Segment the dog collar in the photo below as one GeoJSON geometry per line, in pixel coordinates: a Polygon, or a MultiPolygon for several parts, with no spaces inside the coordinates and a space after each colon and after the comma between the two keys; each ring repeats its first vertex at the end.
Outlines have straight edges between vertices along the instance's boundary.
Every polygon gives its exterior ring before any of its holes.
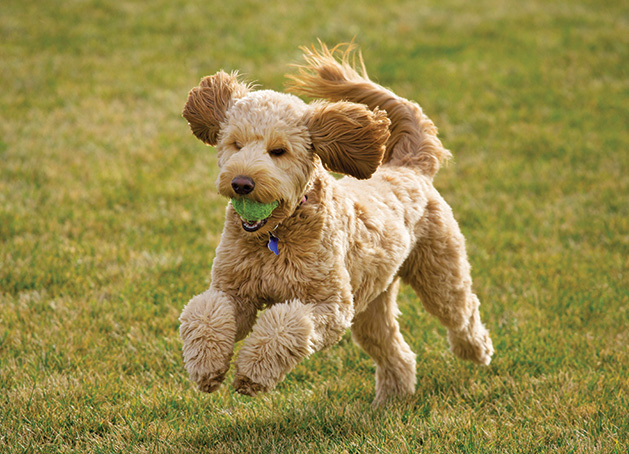
{"type": "MultiPolygon", "coordinates": [[[[279,255],[279,238],[276,236],[271,232],[269,232],[269,240],[267,244],[268,249],[272,252],[277,256],[279,255]]],[[[298,207],[306,203],[307,199],[307,195],[304,195],[298,207]]],[[[279,224],[274,228],[275,231],[279,225],[279,224]]]]}

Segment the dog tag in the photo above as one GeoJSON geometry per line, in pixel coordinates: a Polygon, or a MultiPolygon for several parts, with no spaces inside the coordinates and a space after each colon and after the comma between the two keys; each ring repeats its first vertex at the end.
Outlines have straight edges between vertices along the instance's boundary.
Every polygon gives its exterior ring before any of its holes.
{"type": "Polygon", "coordinates": [[[278,249],[279,238],[278,238],[269,232],[269,238],[268,247],[277,257],[279,254],[279,247],[278,249]]]}

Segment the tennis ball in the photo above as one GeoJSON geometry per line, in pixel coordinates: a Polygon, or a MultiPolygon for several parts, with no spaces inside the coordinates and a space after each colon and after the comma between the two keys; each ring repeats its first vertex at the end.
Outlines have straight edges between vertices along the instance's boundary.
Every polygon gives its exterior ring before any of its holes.
{"type": "Polygon", "coordinates": [[[244,219],[248,222],[253,222],[268,218],[274,209],[278,207],[279,203],[277,200],[270,203],[262,203],[252,200],[244,198],[232,198],[231,201],[236,212],[244,219]]]}

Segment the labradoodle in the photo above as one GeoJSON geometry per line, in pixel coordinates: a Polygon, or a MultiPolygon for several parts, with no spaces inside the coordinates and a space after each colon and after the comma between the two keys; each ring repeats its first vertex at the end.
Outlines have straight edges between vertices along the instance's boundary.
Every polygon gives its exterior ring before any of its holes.
{"type": "Polygon", "coordinates": [[[349,328],[355,341],[376,363],[375,404],[414,392],[416,382],[415,355],[400,334],[396,299],[400,280],[414,289],[426,310],[446,326],[451,349],[455,355],[487,366],[493,353],[491,338],[480,320],[478,297],[474,294],[464,240],[450,208],[432,185],[434,175],[450,155],[437,136],[437,129],[420,107],[369,80],[359,54],[360,72],[355,69],[356,53],[351,44],[328,49],[323,43],[320,48],[304,49],[306,63],[291,77],[290,92],[320,99],[307,104],[295,95],[255,89],[223,71],[202,79],[199,86],[191,90],[183,114],[197,139],[216,147],[219,170],[218,193],[232,200],[227,207],[224,228],[213,265],[211,287],[188,303],[180,316],[184,363],[191,378],[202,391],[213,392],[220,386],[229,368],[236,342],[245,339],[235,362],[234,388],[240,393],[252,396],[273,389],[298,362],[338,341],[349,328]],[[328,171],[348,175],[337,180],[328,171]]]}

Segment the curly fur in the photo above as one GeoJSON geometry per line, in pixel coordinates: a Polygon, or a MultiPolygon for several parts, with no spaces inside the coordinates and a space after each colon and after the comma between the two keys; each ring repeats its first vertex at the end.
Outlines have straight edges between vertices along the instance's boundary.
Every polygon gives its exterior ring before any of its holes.
{"type": "Polygon", "coordinates": [[[356,57],[354,44],[341,44],[330,50],[323,44],[321,50],[314,48],[303,48],[307,65],[297,66],[299,73],[288,77],[292,80],[289,90],[316,98],[323,97],[335,101],[348,99],[358,103],[364,103],[372,109],[384,109],[391,122],[391,137],[386,146],[383,162],[396,161],[402,165],[419,166],[425,175],[434,176],[439,169],[440,165],[451,158],[450,152],[444,148],[437,136],[437,130],[433,123],[423,112],[419,105],[399,97],[390,91],[370,81],[361,56],[358,54],[362,75],[357,73],[350,61],[356,57]],[[340,54],[340,62],[336,61],[335,54],[340,54]]]}
{"type": "Polygon", "coordinates": [[[425,308],[445,325],[453,354],[483,364],[489,364],[493,350],[491,339],[480,319],[478,299],[473,291],[464,240],[450,208],[432,185],[433,176],[450,155],[437,137],[437,130],[419,106],[370,81],[363,66],[362,76],[349,63],[355,56],[350,45],[329,50],[323,43],[320,50],[305,49],[306,64],[292,77],[291,91],[323,99],[307,104],[294,95],[265,90],[257,91],[224,72],[203,79],[200,86],[191,91],[183,113],[197,138],[216,147],[220,172],[216,187],[225,198],[244,197],[263,203],[278,201],[279,207],[254,231],[248,231],[230,203],[227,207],[225,225],[212,270],[211,289],[192,299],[182,312],[180,332],[184,348],[184,362],[192,380],[204,391],[214,391],[226,375],[235,342],[245,339],[235,363],[234,389],[250,396],[272,389],[299,362],[313,353],[336,343],[350,327],[354,339],[376,362],[376,405],[415,391],[415,356],[400,334],[396,298],[400,279],[415,289],[425,308]],[[233,179],[244,176],[256,183],[254,189],[245,195],[234,192],[233,179]],[[279,239],[279,256],[267,250],[270,232],[279,239]],[[337,181],[327,170],[349,175],[337,181]]]}

